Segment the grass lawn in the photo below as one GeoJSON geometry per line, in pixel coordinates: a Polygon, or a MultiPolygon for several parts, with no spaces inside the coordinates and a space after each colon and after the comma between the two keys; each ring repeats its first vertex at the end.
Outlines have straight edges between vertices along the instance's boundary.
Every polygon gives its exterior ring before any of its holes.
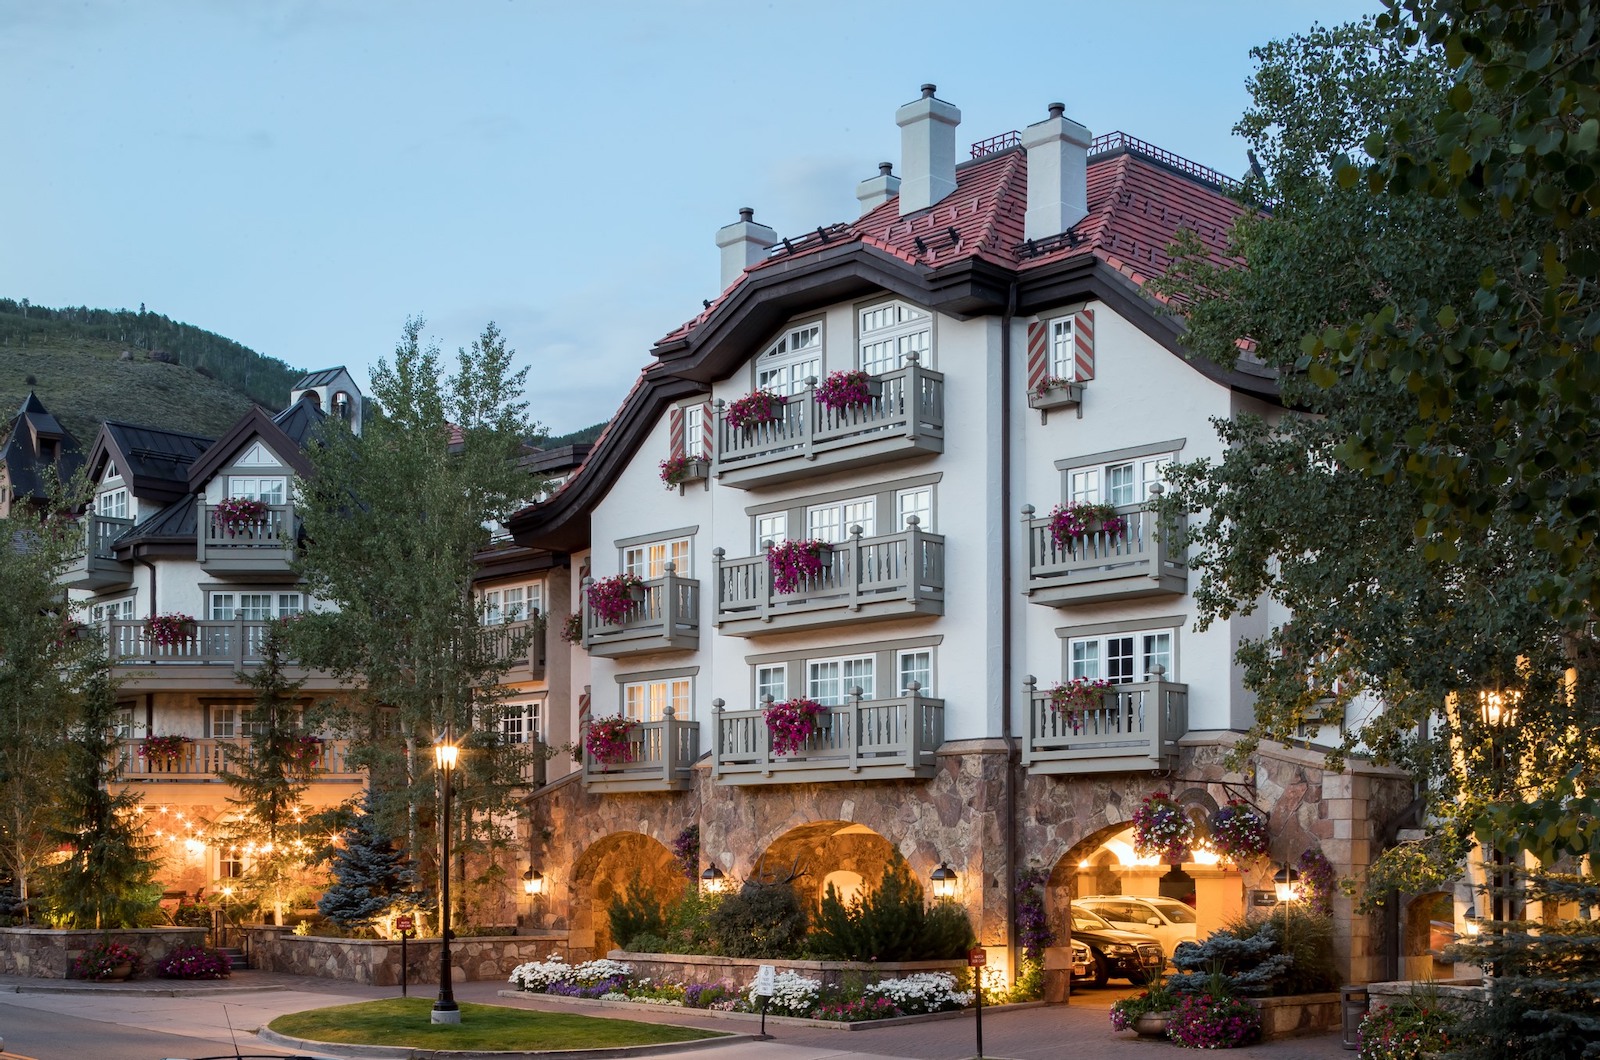
{"type": "Polygon", "coordinates": [[[383,1045],[450,1050],[547,1050],[659,1044],[722,1036],[720,1032],[561,1013],[549,1013],[489,1005],[461,1004],[462,1022],[456,1025],[430,1023],[431,998],[394,998],[282,1015],[267,1026],[277,1033],[326,1043],[383,1045]]]}

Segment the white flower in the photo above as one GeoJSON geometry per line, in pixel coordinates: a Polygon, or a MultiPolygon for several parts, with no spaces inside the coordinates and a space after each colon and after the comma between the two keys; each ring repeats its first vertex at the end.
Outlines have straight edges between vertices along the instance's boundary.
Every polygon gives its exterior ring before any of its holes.
{"type": "Polygon", "coordinates": [[[552,983],[568,981],[572,977],[573,969],[563,961],[559,954],[551,953],[545,962],[528,962],[513,968],[508,980],[519,989],[532,992],[546,992],[552,983]]]}
{"type": "Polygon", "coordinates": [[[906,1014],[931,1013],[965,1007],[974,1002],[973,992],[956,990],[955,977],[948,972],[931,972],[884,980],[863,989],[863,998],[869,1000],[879,997],[887,998],[906,1014]]]}
{"type": "MultiPolygon", "coordinates": [[[[821,987],[821,981],[804,977],[792,971],[786,971],[775,976],[773,993],[768,1006],[769,1010],[793,1016],[809,1016],[818,1004],[821,987]]],[[[753,983],[747,994],[748,1003],[755,1009],[760,1009],[761,998],[755,993],[753,983]]]]}
{"type": "Polygon", "coordinates": [[[631,977],[633,970],[632,965],[608,959],[599,959],[583,963],[570,969],[569,981],[588,986],[613,977],[631,977]]]}

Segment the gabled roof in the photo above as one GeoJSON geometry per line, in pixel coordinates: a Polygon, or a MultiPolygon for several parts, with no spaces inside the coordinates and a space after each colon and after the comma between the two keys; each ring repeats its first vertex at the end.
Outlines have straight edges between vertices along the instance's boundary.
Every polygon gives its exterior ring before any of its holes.
{"type": "MultiPolygon", "coordinates": [[[[268,413],[258,406],[254,406],[239,420],[188,470],[187,481],[190,490],[198,490],[229,460],[233,458],[254,438],[258,437],[273,450],[299,475],[310,475],[311,468],[300,444],[283,430],[268,413]]],[[[308,402],[303,398],[282,415],[308,402]]],[[[290,418],[293,423],[303,423],[303,414],[290,418]]]]}
{"type": "Polygon", "coordinates": [[[193,548],[197,530],[197,498],[192,494],[162,509],[153,517],[132,527],[119,536],[112,546],[117,549],[142,544],[173,542],[185,544],[193,548]]]}
{"type": "Polygon", "coordinates": [[[0,463],[7,467],[9,480],[15,496],[39,499],[45,496],[45,468],[53,465],[57,475],[62,481],[70,478],[83,464],[83,454],[76,440],[45,407],[31,390],[11,422],[9,434],[0,450],[0,463]],[[38,442],[51,439],[56,442],[57,456],[53,462],[41,459],[38,442]]]}
{"type": "Polygon", "coordinates": [[[342,374],[348,374],[343,366],[337,366],[312,372],[304,376],[291,387],[291,391],[296,391],[314,388],[332,383],[342,374]]]}
{"type": "Polygon", "coordinates": [[[213,443],[211,439],[187,433],[106,421],[97,435],[88,461],[91,474],[98,478],[107,460],[114,460],[128,488],[137,497],[170,502],[188,493],[188,471],[213,443]]]}
{"type": "Polygon", "coordinates": [[[312,395],[307,394],[273,417],[273,423],[302,450],[306,448],[326,419],[326,415],[312,395]]]}

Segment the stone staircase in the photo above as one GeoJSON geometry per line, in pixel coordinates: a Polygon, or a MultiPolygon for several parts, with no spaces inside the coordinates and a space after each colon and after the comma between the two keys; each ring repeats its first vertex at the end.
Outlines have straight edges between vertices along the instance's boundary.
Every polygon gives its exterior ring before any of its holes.
{"type": "Polygon", "coordinates": [[[228,957],[231,969],[235,971],[248,968],[250,966],[243,950],[237,946],[223,946],[218,948],[218,952],[228,957]]]}

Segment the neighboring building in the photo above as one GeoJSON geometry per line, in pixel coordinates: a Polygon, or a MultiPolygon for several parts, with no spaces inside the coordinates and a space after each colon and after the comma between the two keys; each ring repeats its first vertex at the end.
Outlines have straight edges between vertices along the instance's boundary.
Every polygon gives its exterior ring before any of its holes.
{"type": "MultiPolygon", "coordinates": [[[[717,234],[725,291],[699,315],[667,336],[575,476],[511,522],[519,544],[571,555],[570,596],[546,595],[553,619],[583,609],[585,653],[574,659],[570,701],[550,707],[577,735],[586,719],[622,715],[639,723],[627,761],[585,761],[529,798],[531,858],[547,880],[537,919],[578,957],[610,947],[604,906],[637,868],[666,897],[683,886],[669,849],[688,826],[699,825],[702,868],[735,879],[798,866],[813,899],[831,883],[849,895],[901,858],[922,881],[947,864],[992,961],[1013,968],[1012,883],[1021,868],[1045,868],[1051,922],[1064,930],[1069,895],[1193,891],[1202,935],[1270,889],[1276,863],[1319,847],[1344,876],[1366,867],[1377,827],[1411,798],[1405,777],[1358,764],[1334,776],[1314,749],[1267,745],[1235,774],[1221,760],[1253,717],[1232,653],[1279,618],[1263,609],[1200,629],[1187,560],[1162,540],[1150,508],[1166,462],[1220,454],[1213,417],[1280,414],[1273,378],[1247,361],[1231,372],[1184,354],[1181,323],[1145,292],[1181,228],[1194,231],[1222,263],[1237,210],[1225,177],[1122,134],[1095,139],[1055,104],[1042,122],[980,143],[956,165],[957,110],[928,87],[901,110],[902,172],[887,165],[860,185],[861,217],[782,240],[748,211],[717,234]],[[1271,813],[1272,865],[1187,864],[1182,876],[1132,856],[1129,819],[1153,790],[1173,791],[1197,815],[1239,796],[1271,813]],[[823,704],[815,733],[797,750],[776,754],[762,708],[769,698],[823,704]],[[1055,541],[1048,516],[1064,501],[1112,504],[1127,530],[1055,541]],[[785,593],[774,588],[766,543],[826,541],[822,568],[785,593]],[[642,580],[642,598],[609,620],[583,601],[584,572],[642,580]],[[1072,716],[1050,709],[1050,688],[1073,677],[1111,682],[1103,702],[1072,716]],[[870,375],[866,400],[833,410],[814,400],[813,387],[839,370],[870,375]],[[735,425],[732,403],[760,388],[788,398],[769,423],[735,425]],[[658,465],[690,457],[686,484],[664,491],[658,465]]],[[[1376,973],[1367,924],[1338,899],[1339,939],[1356,980],[1376,973]]]]}
{"type": "Polygon", "coordinates": [[[69,480],[83,464],[83,456],[78,442],[30,390],[9,426],[9,431],[0,450],[0,518],[7,518],[25,508],[42,506],[47,500],[50,476],[63,483],[69,480]]]}

